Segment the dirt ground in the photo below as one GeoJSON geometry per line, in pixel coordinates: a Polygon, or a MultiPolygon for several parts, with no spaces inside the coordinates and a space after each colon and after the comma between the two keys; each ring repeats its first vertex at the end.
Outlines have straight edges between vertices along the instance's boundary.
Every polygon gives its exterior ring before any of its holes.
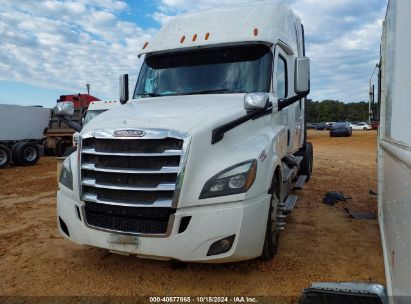
{"type": "Polygon", "coordinates": [[[286,230],[281,235],[279,252],[272,262],[255,260],[229,265],[188,264],[186,268],[177,268],[166,262],[139,259],[135,257],[112,254],[100,249],[75,245],[59,235],[56,225],[55,195],[56,191],[56,160],[51,157],[43,157],[35,167],[12,167],[0,171],[0,295],[147,295],[181,296],[185,295],[242,296],[298,296],[301,290],[314,281],[358,281],[385,284],[382,253],[378,224],[377,220],[356,220],[349,217],[340,203],[333,207],[322,203],[322,198],[327,191],[340,191],[353,197],[346,205],[355,210],[377,212],[377,199],[368,194],[369,189],[376,191],[376,131],[354,132],[352,137],[330,138],[325,131],[311,131],[308,135],[314,146],[314,171],[311,181],[305,185],[293,214],[287,218],[286,230]]]}

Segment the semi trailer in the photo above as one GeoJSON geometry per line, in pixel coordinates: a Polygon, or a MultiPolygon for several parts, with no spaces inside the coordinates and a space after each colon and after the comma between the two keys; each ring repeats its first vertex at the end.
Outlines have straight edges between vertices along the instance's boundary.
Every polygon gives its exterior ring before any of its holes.
{"type": "Polygon", "coordinates": [[[37,106],[22,106],[16,105],[0,104],[0,168],[6,168],[13,160],[13,164],[26,166],[36,164],[40,157],[40,146],[42,143],[44,131],[47,127],[50,115],[50,109],[37,106]]]}
{"type": "Polygon", "coordinates": [[[378,194],[379,220],[383,249],[386,274],[387,293],[391,303],[411,303],[411,256],[410,252],[411,244],[411,118],[411,105],[409,101],[409,90],[411,83],[411,60],[409,55],[411,51],[411,38],[409,31],[411,24],[411,2],[406,0],[389,0],[386,17],[384,22],[381,46],[380,77],[380,118],[378,154],[378,194]]]}
{"type": "MultiPolygon", "coordinates": [[[[289,8],[271,1],[264,1],[257,4],[240,4],[182,15],[174,18],[161,29],[151,41],[145,43],[139,55],[144,59],[133,94],[129,96],[128,75],[120,75],[120,99],[122,106],[103,113],[84,126],[79,136],[77,151],[64,160],[57,196],[57,220],[60,233],[72,242],[99,247],[121,254],[131,254],[145,258],[214,263],[240,261],[259,257],[266,260],[272,259],[278,248],[279,236],[286,224],[286,216],[292,212],[297,200],[297,193],[309,179],[313,168],[313,148],[306,138],[305,117],[305,101],[310,89],[310,61],[305,55],[304,29],[300,20],[289,8]]],[[[71,106],[62,104],[54,113],[60,115],[68,115],[71,106]]]]}
{"type": "Polygon", "coordinates": [[[339,303],[357,303],[400,304],[411,303],[411,221],[411,104],[409,100],[409,89],[411,82],[410,69],[411,37],[409,30],[411,23],[411,2],[407,0],[389,0],[386,13],[381,41],[379,70],[378,109],[380,110],[378,140],[378,217],[383,251],[386,281],[386,286],[361,282],[325,283],[314,283],[306,290],[302,304],[339,303]]]}

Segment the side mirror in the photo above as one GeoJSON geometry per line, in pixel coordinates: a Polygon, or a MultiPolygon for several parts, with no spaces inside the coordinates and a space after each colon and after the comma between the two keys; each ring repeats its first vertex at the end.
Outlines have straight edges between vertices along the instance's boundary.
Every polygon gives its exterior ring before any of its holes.
{"type": "Polygon", "coordinates": [[[120,96],[119,100],[121,104],[125,104],[129,99],[129,85],[128,74],[121,74],[119,78],[119,90],[120,96]]]}
{"type": "Polygon", "coordinates": [[[58,102],[54,108],[53,110],[55,115],[60,116],[72,116],[74,113],[74,106],[73,102],[69,101],[65,101],[63,102],[58,102]]]}
{"type": "Polygon", "coordinates": [[[269,97],[268,93],[249,93],[245,95],[244,100],[244,108],[247,112],[250,111],[262,110],[262,109],[266,108],[269,101],[269,97]]]}
{"type": "Polygon", "coordinates": [[[309,92],[310,90],[310,59],[307,57],[297,57],[295,63],[295,83],[294,85],[295,89],[295,93],[299,94],[303,94],[309,92]]]}

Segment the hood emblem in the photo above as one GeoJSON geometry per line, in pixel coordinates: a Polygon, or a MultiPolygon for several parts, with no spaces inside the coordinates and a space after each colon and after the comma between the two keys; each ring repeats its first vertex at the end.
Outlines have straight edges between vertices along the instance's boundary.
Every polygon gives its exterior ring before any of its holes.
{"type": "Polygon", "coordinates": [[[145,131],[136,129],[124,129],[122,130],[118,130],[114,131],[114,136],[117,137],[144,137],[146,133],[145,131]]]}

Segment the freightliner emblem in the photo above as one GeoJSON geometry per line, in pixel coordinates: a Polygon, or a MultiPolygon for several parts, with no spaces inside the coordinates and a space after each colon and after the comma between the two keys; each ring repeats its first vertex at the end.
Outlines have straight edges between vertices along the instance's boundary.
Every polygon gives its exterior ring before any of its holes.
{"type": "Polygon", "coordinates": [[[127,130],[118,130],[114,132],[114,136],[119,137],[144,137],[146,133],[145,131],[141,130],[129,129],[125,129],[127,130]]]}

